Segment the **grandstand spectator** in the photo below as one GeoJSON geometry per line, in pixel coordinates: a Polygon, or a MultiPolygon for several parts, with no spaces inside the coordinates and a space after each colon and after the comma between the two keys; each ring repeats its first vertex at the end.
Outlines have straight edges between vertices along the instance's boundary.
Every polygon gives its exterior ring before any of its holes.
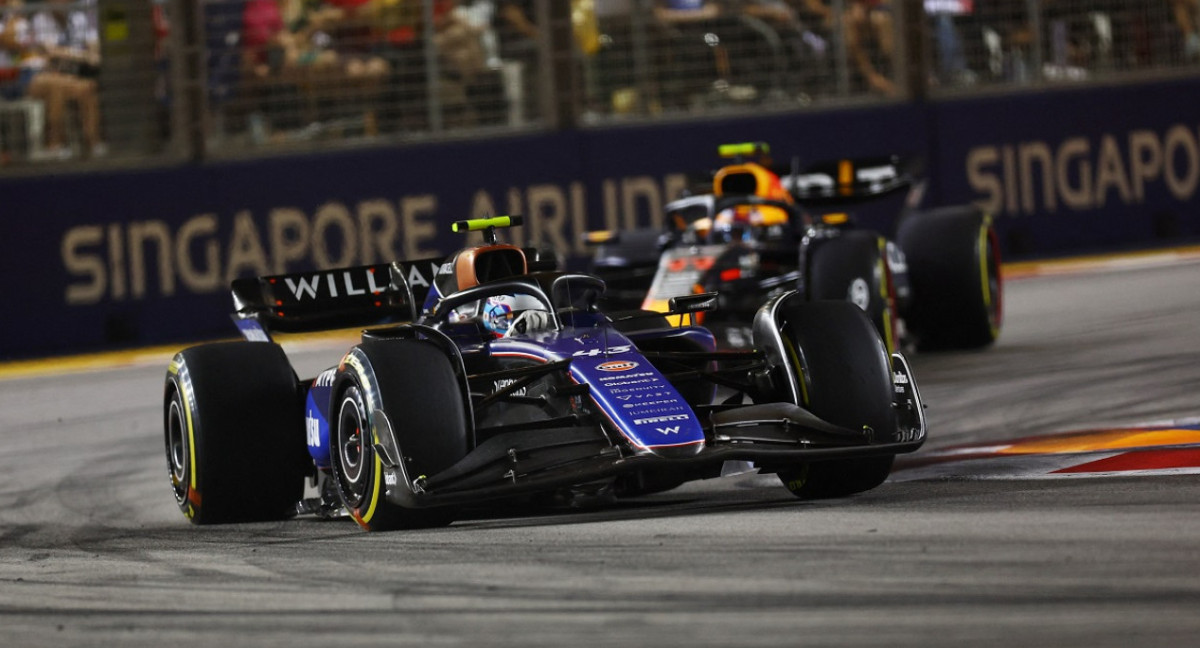
{"type": "Polygon", "coordinates": [[[593,12],[599,35],[597,40],[598,48],[588,61],[590,78],[588,93],[592,110],[599,113],[631,113],[638,105],[634,65],[633,40],[633,0],[593,0],[593,12]]]}
{"type": "Polygon", "coordinates": [[[1035,38],[1025,0],[976,0],[975,11],[979,27],[979,41],[984,44],[985,60],[979,61],[975,69],[985,69],[990,80],[1022,83],[1029,81],[1033,74],[1034,61],[1032,60],[1035,38]]]}
{"type": "Polygon", "coordinates": [[[893,81],[895,44],[895,23],[890,0],[848,0],[844,21],[844,30],[850,65],[859,79],[859,84],[872,91],[891,97],[898,96],[899,90],[893,81]]]}
{"type": "MultiPolygon", "coordinates": [[[[657,0],[654,13],[659,30],[666,35],[668,47],[661,65],[678,68],[682,72],[663,79],[664,94],[676,104],[694,105],[697,100],[723,103],[755,100],[768,88],[780,89],[786,64],[779,40],[770,27],[748,13],[748,3],[740,2],[725,3],[712,0],[657,0]]],[[[751,2],[755,9],[763,10],[770,2],[751,2]]]]}
{"type": "Polygon", "coordinates": [[[977,75],[968,65],[968,52],[963,32],[971,33],[973,4],[968,0],[925,0],[925,11],[931,24],[931,33],[936,55],[936,66],[930,79],[942,85],[952,86],[954,85],[965,86],[973,85],[977,80],[977,75]]]}
{"type": "Polygon", "coordinates": [[[347,104],[362,115],[364,129],[369,135],[375,132],[374,106],[388,70],[387,63],[381,57],[339,52],[331,33],[346,21],[347,11],[339,6],[306,3],[301,0],[247,0],[243,14],[242,45],[251,80],[256,78],[260,106],[271,119],[273,127],[294,128],[304,121],[315,127],[322,116],[347,104]]]}
{"type": "MultiPolygon", "coordinates": [[[[34,70],[26,61],[29,51],[29,25],[23,14],[18,10],[22,7],[20,0],[0,0],[0,102],[19,100],[24,97],[34,70]]],[[[7,131],[8,121],[0,122],[0,166],[11,162],[13,152],[11,148],[15,137],[7,131]]]]}
{"type": "Polygon", "coordinates": [[[36,54],[45,61],[45,68],[33,77],[28,89],[29,95],[44,102],[46,107],[46,137],[50,156],[62,158],[70,157],[74,151],[67,147],[68,125],[68,108],[73,105],[78,109],[85,154],[96,157],[106,154],[107,148],[100,136],[99,91],[97,82],[100,61],[98,31],[96,25],[95,0],[72,3],[68,0],[48,0],[46,7],[32,15],[32,41],[36,54]]]}
{"type": "Polygon", "coordinates": [[[0,98],[12,100],[23,96],[34,71],[32,67],[25,62],[30,53],[30,30],[28,21],[20,11],[22,5],[21,0],[0,0],[0,98]]]}
{"type": "Polygon", "coordinates": [[[482,30],[456,11],[458,0],[434,0],[434,44],[438,55],[440,79],[437,87],[445,128],[458,128],[476,125],[485,117],[485,107],[476,100],[487,75],[487,55],[482,43],[482,30]]]}
{"type": "Polygon", "coordinates": [[[388,71],[381,95],[380,127],[384,132],[419,131],[428,129],[428,85],[424,46],[423,6],[408,0],[372,0],[361,9],[369,16],[372,27],[372,52],[387,62],[388,71]]]}
{"type": "Polygon", "coordinates": [[[535,99],[536,80],[539,67],[539,31],[536,21],[536,0],[498,0],[492,25],[497,41],[497,53],[502,65],[515,65],[515,74],[519,83],[520,116],[535,116],[537,107],[535,99]]]}
{"type": "Polygon", "coordinates": [[[789,96],[798,93],[801,98],[825,90],[832,75],[832,63],[830,45],[833,13],[831,9],[820,0],[754,0],[740,4],[742,13],[749,21],[762,20],[760,31],[770,30],[763,36],[782,59],[783,69],[779,73],[785,80],[789,96]]]}
{"type": "Polygon", "coordinates": [[[1178,31],[1182,44],[1184,60],[1188,62],[1200,61],[1200,0],[1170,0],[1173,22],[1178,31]]]}

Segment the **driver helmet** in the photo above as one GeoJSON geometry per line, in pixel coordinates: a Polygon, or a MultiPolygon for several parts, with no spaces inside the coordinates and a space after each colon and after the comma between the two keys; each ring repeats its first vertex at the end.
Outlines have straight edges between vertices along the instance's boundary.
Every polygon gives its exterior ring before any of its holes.
{"type": "Polygon", "coordinates": [[[514,319],[520,312],[528,310],[545,310],[544,306],[537,298],[527,295],[500,295],[487,298],[483,305],[481,316],[483,326],[497,337],[503,337],[508,331],[514,319]]]}
{"type": "Polygon", "coordinates": [[[728,242],[740,239],[745,240],[750,240],[750,230],[753,223],[755,213],[745,206],[737,206],[720,211],[714,219],[712,230],[715,237],[720,240],[728,242]]]}

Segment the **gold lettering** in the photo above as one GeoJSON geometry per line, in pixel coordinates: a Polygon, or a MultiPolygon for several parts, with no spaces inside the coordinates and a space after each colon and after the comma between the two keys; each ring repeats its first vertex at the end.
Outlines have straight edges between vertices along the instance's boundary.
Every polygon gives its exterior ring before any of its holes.
{"type": "Polygon", "coordinates": [[[1182,125],[1176,125],[1167,132],[1164,145],[1165,153],[1165,178],[1168,188],[1174,197],[1179,200],[1191,200],[1200,180],[1200,154],[1196,142],[1188,128],[1182,125]],[[1178,151],[1182,151],[1185,157],[1184,170],[1182,176],[1177,173],[1176,156],[1178,151]]]}
{"type": "Polygon", "coordinates": [[[245,273],[255,276],[265,275],[269,273],[267,259],[258,232],[254,224],[251,213],[247,210],[239,212],[235,217],[233,230],[228,247],[228,262],[225,275],[225,283],[228,284],[245,273]]]}
{"type": "Polygon", "coordinates": [[[974,191],[984,193],[985,198],[975,201],[986,213],[999,213],[1003,207],[1003,185],[1000,179],[991,168],[999,161],[999,154],[994,146],[972,148],[968,153],[966,160],[968,183],[974,191]]]}
{"type": "Polygon", "coordinates": [[[70,305],[93,304],[99,302],[104,296],[107,286],[107,275],[104,261],[99,253],[85,253],[81,248],[101,245],[104,239],[103,227],[96,225],[74,227],[67,231],[61,242],[61,256],[66,269],[71,275],[91,278],[85,283],[68,283],[65,294],[66,303],[70,305]]]}
{"type": "Polygon", "coordinates": [[[132,297],[136,299],[144,298],[146,291],[146,278],[145,245],[148,241],[156,243],[159,269],[159,287],[161,296],[172,296],[175,292],[171,239],[171,235],[165,223],[160,220],[131,223],[127,231],[130,267],[130,286],[132,297]]]}
{"type": "Polygon", "coordinates": [[[1131,191],[1120,150],[1115,139],[1110,135],[1106,135],[1102,138],[1099,158],[1097,162],[1097,170],[1095,192],[1095,207],[1103,207],[1110,187],[1115,187],[1122,202],[1128,204],[1131,200],[1131,191]]]}
{"type": "Polygon", "coordinates": [[[180,280],[191,292],[202,293],[217,291],[221,286],[219,243],[212,237],[217,231],[217,220],[214,214],[206,214],[189,219],[181,226],[177,234],[175,244],[175,257],[180,280]],[[194,265],[191,254],[192,241],[200,236],[210,237],[204,244],[205,271],[201,272],[194,265]]]}
{"type": "Polygon", "coordinates": [[[1067,139],[1059,149],[1056,161],[1056,179],[1060,194],[1065,205],[1075,210],[1083,210],[1089,208],[1092,203],[1092,169],[1089,157],[1090,145],[1087,139],[1082,137],[1067,139]],[[1078,169],[1079,187],[1073,187],[1071,181],[1071,163],[1072,159],[1079,159],[1078,169]]]}

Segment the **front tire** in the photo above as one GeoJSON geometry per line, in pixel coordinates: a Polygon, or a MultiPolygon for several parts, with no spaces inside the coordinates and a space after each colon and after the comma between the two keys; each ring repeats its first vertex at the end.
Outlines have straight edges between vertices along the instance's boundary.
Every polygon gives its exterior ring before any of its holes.
{"type": "Polygon", "coordinates": [[[412,481],[424,476],[432,476],[459,461],[469,450],[468,428],[461,384],[448,357],[433,344],[420,340],[366,341],[351,351],[335,379],[334,400],[331,407],[331,469],[340,498],[351,516],[368,532],[446,526],[453,521],[455,510],[448,508],[420,508],[404,506],[388,495],[389,489],[408,489],[405,495],[412,498],[412,481]],[[387,469],[376,447],[393,433],[401,464],[395,484],[387,484],[387,469]]]}
{"type": "MultiPolygon", "coordinates": [[[[894,441],[898,420],[893,407],[890,355],[874,326],[861,309],[847,302],[834,301],[803,303],[793,297],[793,303],[780,307],[779,324],[784,354],[795,373],[801,391],[797,404],[826,421],[853,430],[871,430],[877,441],[894,441]]],[[[884,482],[891,471],[894,455],[807,462],[779,471],[779,478],[787,489],[802,500],[841,497],[873,489],[884,482]]]]}
{"type": "Polygon", "coordinates": [[[233,342],[196,346],[178,353],[170,363],[166,377],[164,400],[164,431],[168,470],[175,499],[181,511],[195,524],[279,520],[293,517],[303,493],[304,479],[312,465],[305,449],[302,394],[292,367],[279,345],[265,343],[233,342]]]}

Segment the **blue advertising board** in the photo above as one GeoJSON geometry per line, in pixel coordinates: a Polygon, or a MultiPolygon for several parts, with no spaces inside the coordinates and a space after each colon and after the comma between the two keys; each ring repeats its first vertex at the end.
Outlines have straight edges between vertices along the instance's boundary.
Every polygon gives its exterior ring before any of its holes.
{"type": "Polygon", "coordinates": [[[778,161],[896,154],[925,160],[931,185],[925,205],[983,202],[996,214],[1006,255],[1040,256],[1181,241],[1200,235],[1195,192],[1200,175],[1198,120],[1187,114],[1200,95],[1196,80],[986,97],[920,104],[902,103],[834,111],[769,114],[748,118],[615,127],[228,162],[44,177],[0,178],[0,265],[6,310],[0,330],[0,359],[231,337],[229,283],[234,278],[426,257],[450,252],[464,244],[448,227],[452,220],[502,213],[525,213],[529,224],[513,231],[517,243],[553,246],[568,260],[585,254],[580,234],[596,227],[621,229],[662,224],[662,206],[688,184],[688,176],[717,166],[716,146],[731,141],[770,141],[778,161]]]}
{"type": "Polygon", "coordinates": [[[1200,98],[1200,80],[1188,79],[1145,84],[1082,88],[941,102],[931,106],[934,138],[930,154],[936,161],[937,198],[944,204],[977,202],[996,216],[1004,251],[1011,257],[1044,256],[1114,250],[1185,242],[1200,236],[1197,189],[1200,179],[1200,119],[1195,108],[1200,98]]]}

